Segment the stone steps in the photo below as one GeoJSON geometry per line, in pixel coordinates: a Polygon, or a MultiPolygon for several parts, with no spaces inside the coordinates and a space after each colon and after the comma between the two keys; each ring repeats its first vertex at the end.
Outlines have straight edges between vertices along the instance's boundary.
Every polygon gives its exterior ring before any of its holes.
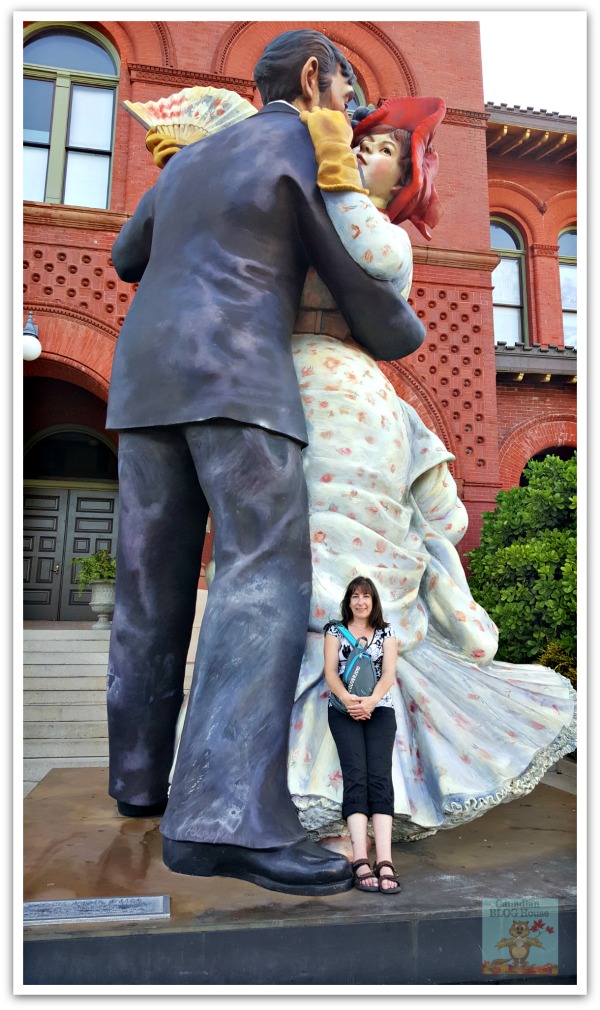
{"type": "MultiPolygon", "coordinates": [[[[74,739],[64,739],[61,744],[62,758],[79,757],[97,757],[108,758],[108,740],[99,736],[96,740],[85,737],[74,739]]],[[[50,739],[30,740],[27,747],[28,759],[42,759],[56,756],[56,738],[50,739]]]]}
{"type": "Polygon", "coordinates": [[[72,722],[89,721],[105,724],[106,716],[106,708],[104,699],[96,705],[81,705],[75,704],[59,705],[55,704],[27,705],[26,716],[26,722],[39,722],[43,723],[47,720],[55,722],[59,721],[67,725],[72,722]]]}
{"type": "MultiPolygon", "coordinates": [[[[28,794],[52,768],[77,767],[107,767],[108,751],[106,705],[106,678],[110,632],[93,629],[88,625],[32,622],[25,624],[22,643],[23,675],[23,765],[24,795],[28,794]]],[[[206,593],[199,590],[195,623],[186,665],[185,690],[189,689],[206,593]]]]}
{"type": "Polygon", "coordinates": [[[95,677],[102,675],[106,679],[107,661],[107,653],[103,658],[103,663],[91,664],[53,664],[46,661],[37,665],[33,664],[26,664],[23,669],[24,678],[40,677],[66,679],[73,676],[78,677],[95,677]]]}
{"type": "Polygon", "coordinates": [[[105,719],[96,722],[86,721],[75,722],[57,721],[50,721],[46,719],[41,721],[29,721],[25,723],[23,737],[25,741],[43,741],[51,743],[55,740],[63,741],[69,740],[102,738],[106,732],[106,723],[105,719]]]}
{"type": "Polygon", "coordinates": [[[106,672],[99,676],[91,675],[81,675],[81,671],[77,668],[70,668],[67,674],[63,676],[58,670],[47,676],[25,676],[23,684],[25,692],[32,692],[29,696],[33,701],[33,695],[56,691],[58,679],[62,677],[60,686],[63,693],[69,695],[72,691],[105,692],[106,686],[106,672]]]}

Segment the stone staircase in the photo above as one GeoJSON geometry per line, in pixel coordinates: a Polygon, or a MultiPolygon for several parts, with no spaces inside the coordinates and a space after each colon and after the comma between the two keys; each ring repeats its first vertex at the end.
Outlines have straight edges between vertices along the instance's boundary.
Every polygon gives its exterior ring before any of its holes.
{"type": "Polygon", "coordinates": [[[108,765],[108,750],[105,693],[109,632],[93,630],[88,626],[83,629],[64,628],[58,623],[53,629],[25,628],[23,638],[23,714],[24,718],[23,763],[24,795],[28,794],[51,768],[75,766],[104,767],[108,765]]]}
{"type": "MultiPolygon", "coordinates": [[[[110,631],[94,630],[91,623],[79,622],[54,623],[46,622],[25,622],[23,634],[23,794],[27,795],[52,768],[71,767],[108,767],[108,749],[106,709],[106,677],[110,631]]],[[[198,606],[186,665],[185,690],[189,689],[206,593],[199,590],[198,606]]]]}

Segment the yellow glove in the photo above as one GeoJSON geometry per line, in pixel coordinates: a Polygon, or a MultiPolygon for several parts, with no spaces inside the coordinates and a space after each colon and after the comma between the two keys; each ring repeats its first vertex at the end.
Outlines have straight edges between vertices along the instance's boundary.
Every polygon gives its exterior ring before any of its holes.
{"type": "Polygon", "coordinates": [[[153,155],[153,159],[156,166],[162,169],[170,158],[185,145],[171,137],[166,136],[157,132],[153,127],[146,135],[146,146],[149,152],[153,155]]]}
{"type": "Polygon", "coordinates": [[[352,128],[344,113],[317,107],[310,112],[304,110],[300,114],[301,121],[307,125],[315,150],[315,157],[318,165],[317,182],[320,189],[327,191],[354,191],[368,195],[368,190],[363,186],[356,158],[351,149],[353,134],[352,128]]]}

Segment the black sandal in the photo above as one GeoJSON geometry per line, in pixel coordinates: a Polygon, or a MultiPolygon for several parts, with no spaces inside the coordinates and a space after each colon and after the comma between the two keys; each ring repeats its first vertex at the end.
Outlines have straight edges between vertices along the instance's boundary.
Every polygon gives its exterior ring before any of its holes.
{"type": "Polygon", "coordinates": [[[361,882],[376,874],[371,869],[370,863],[366,858],[352,863],[352,867],[354,882],[354,887],[360,890],[365,891],[374,892],[380,889],[378,885],[373,886],[373,885],[368,886],[361,882]],[[359,875],[357,871],[361,866],[367,866],[370,872],[362,875],[359,875]]]}
{"type": "Polygon", "coordinates": [[[394,865],[388,861],[382,861],[375,864],[373,868],[373,873],[379,880],[378,890],[382,893],[388,895],[397,894],[401,892],[401,887],[399,881],[399,876],[396,874],[394,865]],[[384,880],[397,882],[395,887],[381,887],[384,880]],[[391,869],[394,873],[382,875],[381,870],[384,866],[391,869]]]}

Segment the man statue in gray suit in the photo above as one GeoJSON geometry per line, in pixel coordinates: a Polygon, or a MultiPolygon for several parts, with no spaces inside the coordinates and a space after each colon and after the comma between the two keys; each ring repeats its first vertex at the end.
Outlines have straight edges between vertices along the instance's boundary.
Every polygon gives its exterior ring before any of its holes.
{"type": "Polygon", "coordinates": [[[110,388],[107,427],[119,431],[120,527],[117,549],[117,591],[108,669],[110,792],[125,816],[162,814],[163,860],[174,871],[189,874],[235,876],[275,890],[298,894],[333,894],[353,886],[349,862],[306,839],[287,788],[287,757],[290,714],[307,632],[311,581],[307,496],[300,454],[308,439],[290,345],[307,269],[312,265],[330,290],[355,339],[379,359],[393,360],[411,353],[422,343],[425,328],[391,283],[370,278],[345,252],[330,222],[317,183],[313,142],[298,113],[318,106],[343,110],[352,95],[353,71],[327,37],[308,29],[282,34],[267,46],[254,71],[264,107],[255,115],[181,151],[172,158],[114,242],[112,258],[120,279],[139,284],[117,343],[110,388]],[[196,601],[203,538],[209,509],[214,523],[215,571],[202,624],[186,718],[170,794],[168,782],[196,601]]]}

